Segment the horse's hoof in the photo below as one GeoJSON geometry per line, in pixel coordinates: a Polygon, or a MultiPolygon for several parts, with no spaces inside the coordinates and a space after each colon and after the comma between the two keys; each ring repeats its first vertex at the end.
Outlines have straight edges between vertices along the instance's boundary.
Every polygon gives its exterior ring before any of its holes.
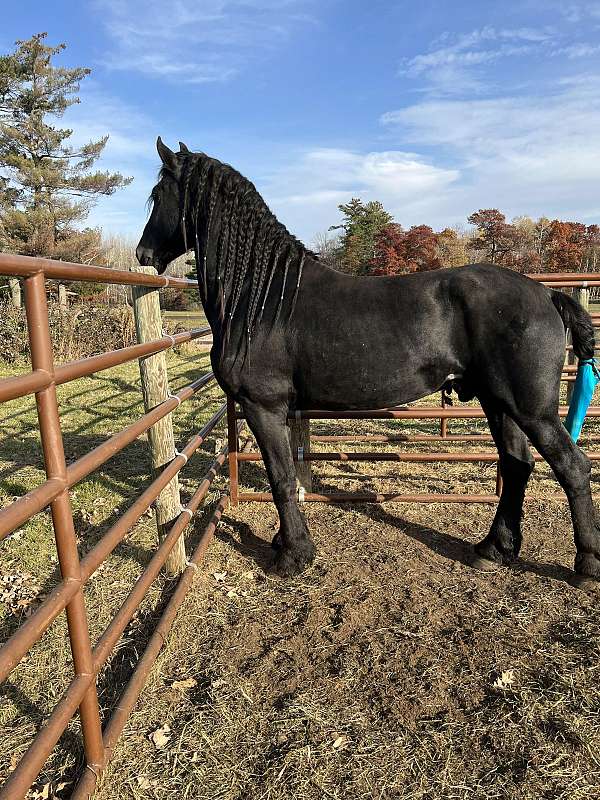
{"type": "Polygon", "coordinates": [[[289,549],[280,550],[274,562],[273,567],[274,571],[282,578],[289,578],[294,577],[299,574],[308,566],[313,562],[316,552],[316,547],[310,542],[301,547],[293,550],[289,549]]]}
{"type": "Polygon", "coordinates": [[[470,566],[478,571],[491,572],[495,572],[499,571],[503,568],[502,564],[496,562],[474,553],[470,561],[470,566]]]}
{"type": "Polygon", "coordinates": [[[595,594],[600,594],[600,581],[594,578],[576,573],[574,573],[568,578],[568,583],[579,590],[595,594]]]}

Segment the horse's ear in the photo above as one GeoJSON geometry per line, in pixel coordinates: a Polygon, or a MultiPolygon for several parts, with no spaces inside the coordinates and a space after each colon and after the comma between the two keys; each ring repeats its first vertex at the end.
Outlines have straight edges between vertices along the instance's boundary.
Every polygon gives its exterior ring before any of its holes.
{"type": "Polygon", "coordinates": [[[157,140],[157,150],[162,162],[167,169],[175,170],[177,163],[177,159],[176,154],[163,143],[160,135],[157,140]]]}
{"type": "Polygon", "coordinates": [[[180,148],[180,152],[183,154],[190,154],[191,152],[188,147],[184,143],[180,141],[179,144],[180,148]]]}

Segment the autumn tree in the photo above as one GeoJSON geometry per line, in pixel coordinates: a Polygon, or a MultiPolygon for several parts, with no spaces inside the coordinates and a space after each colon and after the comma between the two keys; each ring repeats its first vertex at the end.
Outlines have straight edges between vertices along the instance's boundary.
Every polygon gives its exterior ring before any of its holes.
{"type": "Polygon", "coordinates": [[[473,239],[469,244],[469,248],[482,253],[483,259],[492,263],[501,263],[506,260],[510,260],[509,256],[515,247],[515,234],[514,227],[507,223],[505,216],[497,209],[481,209],[468,217],[468,222],[476,227],[476,233],[473,239]]]}
{"type": "Polygon", "coordinates": [[[378,275],[388,275],[399,274],[407,272],[405,240],[405,233],[400,225],[396,223],[389,223],[377,234],[374,244],[374,253],[370,263],[370,273],[378,275]]]}
{"type": "Polygon", "coordinates": [[[374,255],[370,263],[370,273],[381,275],[389,275],[437,269],[442,266],[438,256],[438,240],[437,236],[430,227],[425,225],[414,226],[405,232],[398,223],[390,223],[383,228],[376,237],[374,255]]]}
{"type": "Polygon", "coordinates": [[[464,233],[453,228],[445,228],[437,234],[437,256],[442,267],[460,266],[468,263],[469,259],[468,248],[469,239],[464,233]]]}
{"type": "Polygon", "coordinates": [[[44,43],[47,34],[40,33],[25,41],[18,41],[14,52],[0,58],[0,233],[3,247],[17,253],[90,263],[97,259],[100,249],[100,230],[80,227],[98,196],[111,194],[132,181],[121,174],[95,170],[94,166],[104,149],[109,136],[77,146],[68,143],[74,131],[55,124],[69,107],[79,102],[78,94],[80,83],[91,71],[86,68],[67,68],[55,66],[52,59],[65,49],[65,45],[49,46],[44,43]]]}
{"type": "Polygon", "coordinates": [[[338,207],[343,215],[343,221],[341,225],[331,227],[330,230],[342,230],[341,239],[340,266],[344,271],[354,274],[367,273],[375,252],[375,242],[379,232],[394,220],[379,201],[372,201],[365,204],[359,198],[352,198],[348,204],[343,204],[338,207]]]}
{"type": "Polygon", "coordinates": [[[600,226],[594,224],[587,226],[584,241],[582,270],[590,272],[595,272],[600,262],[600,226]]]}
{"type": "Polygon", "coordinates": [[[405,233],[405,247],[407,268],[409,272],[416,272],[434,270],[441,267],[441,263],[437,253],[438,241],[437,236],[429,225],[419,225],[413,226],[405,233]]]}
{"type": "Polygon", "coordinates": [[[580,270],[582,266],[586,241],[586,226],[582,223],[554,220],[550,224],[547,245],[547,265],[548,271],[559,272],[568,272],[580,270]]]}

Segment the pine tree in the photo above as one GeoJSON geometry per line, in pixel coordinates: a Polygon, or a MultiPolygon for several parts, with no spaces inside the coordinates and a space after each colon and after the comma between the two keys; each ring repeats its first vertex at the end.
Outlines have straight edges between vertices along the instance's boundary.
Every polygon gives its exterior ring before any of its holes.
{"type": "Polygon", "coordinates": [[[330,230],[341,228],[343,232],[341,239],[341,256],[340,263],[347,272],[357,274],[368,272],[376,250],[376,241],[380,232],[393,221],[393,217],[387,212],[379,201],[372,201],[366,204],[357,198],[352,198],[350,203],[338,206],[344,217],[342,225],[338,226],[333,226],[330,230]]]}
{"type": "Polygon", "coordinates": [[[40,33],[25,41],[17,41],[14,53],[0,57],[0,247],[16,253],[92,263],[100,254],[100,229],[79,228],[98,196],[111,194],[132,181],[120,174],[92,170],[108,140],[107,136],[79,147],[68,144],[73,131],[55,124],[69,107],[79,102],[78,94],[80,82],[91,72],[86,68],[64,68],[53,65],[53,58],[65,49],[65,45],[51,46],[44,44],[46,33],[40,33]]]}

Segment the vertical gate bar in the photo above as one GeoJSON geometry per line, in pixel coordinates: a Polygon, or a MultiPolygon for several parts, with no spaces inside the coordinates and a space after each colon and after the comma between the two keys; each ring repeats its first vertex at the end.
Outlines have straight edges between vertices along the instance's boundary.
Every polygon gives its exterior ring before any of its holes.
{"type": "Polygon", "coordinates": [[[498,460],[497,465],[496,476],[496,494],[499,498],[502,492],[503,484],[502,475],[500,469],[500,464],[498,460]]]}
{"type": "MultiPolygon", "coordinates": [[[[441,418],[440,423],[440,435],[445,439],[447,435],[447,430],[448,422],[447,418],[441,418]]],[[[444,408],[446,407],[446,403],[444,393],[442,390],[441,395],[441,407],[444,408]]]]}
{"type": "Polygon", "coordinates": [[[239,482],[238,475],[239,466],[238,462],[239,440],[236,416],[235,400],[228,396],[227,401],[228,443],[228,455],[230,490],[230,501],[232,508],[238,505],[239,482]]]}
{"type": "Polygon", "coordinates": [[[307,492],[312,492],[312,464],[310,460],[304,460],[305,457],[310,455],[310,420],[306,419],[295,420],[289,419],[287,423],[289,441],[294,459],[297,482],[307,492]]]}
{"type": "MultiPolygon", "coordinates": [[[[33,369],[43,369],[53,376],[54,369],[44,274],[40,272],[24,279],[24,288],[32,365],[33,369]]],[[[66,465],[55,383],[36,394],[40,433],[47,477],[63,479],[66,483],[67,476],[66,465]]],[[[58,556],[62,577],[81,583],[81,571],[69,491],[65,489],[51,504],[51,512],[58,556]]],[[[66,607],[67,620],[75,675],[94,675],[89,630],[82,585],[79,590],[66,607]]],[[[96,686],[94,681],[87,691],[79,707],[86,759],[89,767],[94,769],[103,765],[104,751],[96,686]]]]}

